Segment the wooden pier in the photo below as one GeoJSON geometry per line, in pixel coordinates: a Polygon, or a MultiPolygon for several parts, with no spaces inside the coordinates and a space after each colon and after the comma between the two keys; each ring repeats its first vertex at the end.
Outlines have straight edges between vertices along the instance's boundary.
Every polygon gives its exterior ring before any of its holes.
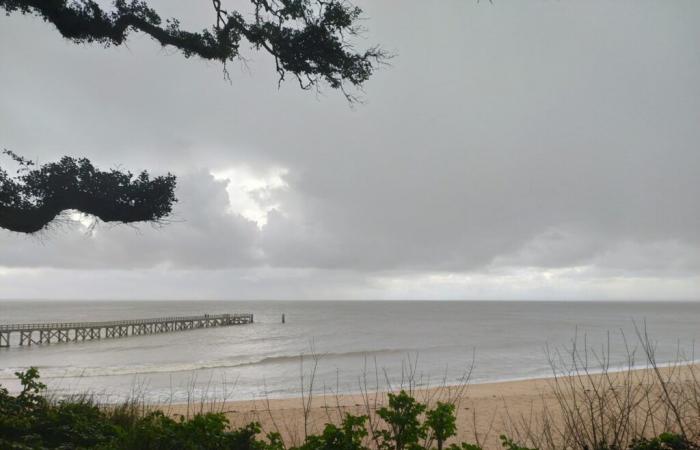
{"type": "Polygon", "coordinates": [[[95,322],[42,323],[28,324],[10,324],[0,325],[0,347],[9,347],[13,343],[12,336],[14,332],[19,336],[18,345],[23,346],[39,345],[52,343],[116,338],[206,328],[239,325],[253,323],[253,314],[228,314],[210,315],[206,314],[197,316],[183,316],[128,320],[95,322]]]}

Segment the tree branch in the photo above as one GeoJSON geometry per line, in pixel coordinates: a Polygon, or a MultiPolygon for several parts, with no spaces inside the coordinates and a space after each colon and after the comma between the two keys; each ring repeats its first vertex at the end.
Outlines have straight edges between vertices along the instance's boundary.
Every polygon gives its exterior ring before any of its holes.
{"type": "Polygon", "coordinates": [[[195,56],[224,63],[240,56],[240,44],[243,38],[256,49],[266,51],[275,58],[277,70],[282,81],[286,72],[292,73],[306,90],[323,82],[335,89],[342,89],[346,83],[359,88],[370,77],[377,66],[387,61],[391,56],[377,46],[361,52],[356,52],[344,36],[356,36],[362,11],[344,1],[330,0],[249,0],[255,8],[254,20],[247,22],[239,12],[228,12],[222,8],[220,0],[212,0],[217,20],[212,29],[195,32],[181,30],[178,19],[163,20],[144,0],[114,0],[112,11],[105,11],[93,0],[0,0],[0,6],[9,14],[15,12],[35,15],[54,25],[63,37],[77,43],[99,43],[107,46],[124,44],[131,29],[147,34],[163,46],[171,46],[181,51],[185,57],[195,56]]]}
{"type": "Polygon", "coordinates": [[[34,233],[43,229],[64,211],[75,210],[95,216],[105,222],[129,223],[161,220],[169,215],[176,200],[174,193],[176,178],[172,174],[151,178],[145,171],[136,176],[131,173],[114,170],[106,172],[96,169],[89,160],[64,157],[58,162],[46,164],[34,169],[28,167],[34,164],[7,150],[3,151],[21,165],[18,174],[13,177],[0,167],[0,228],[23,233],[34,233]]]}

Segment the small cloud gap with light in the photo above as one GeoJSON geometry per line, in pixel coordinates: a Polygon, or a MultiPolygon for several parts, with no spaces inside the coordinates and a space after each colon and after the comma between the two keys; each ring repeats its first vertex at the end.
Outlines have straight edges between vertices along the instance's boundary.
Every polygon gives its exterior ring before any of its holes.
{"type": "Polygon", "coordinates": [[[64,216],[71,221],[79,224],[85,230],[94,232],[95,226],[98,219],[92,215],[86,214],[76,210],[69,210],[64,212],[64,216]]]}
{"type": "Polygon", "coordinates": [[[274,194],[288,189],[289,185],[284,178],[289,172],[287,168],[274,167],[263,170],[256,170],[246,164],[211,172],[215,179],[227,182],[226,190],[230,201],[229,213],[238,214],[255,223],[259,229],[264,228],[268,221],[268,215],[272,210],[282,212],[282,207],[274,194]]]}

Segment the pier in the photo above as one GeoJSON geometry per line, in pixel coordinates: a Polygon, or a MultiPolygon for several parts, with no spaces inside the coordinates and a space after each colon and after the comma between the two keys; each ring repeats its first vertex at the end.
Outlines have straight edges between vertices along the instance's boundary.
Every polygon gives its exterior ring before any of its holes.
{"type": "Polygon", "coordinates": [[[40,345],[53,343],[117,338],[197,329],[248,324],[253,323],[253,314],[226,314],[212,315],[206,314],[197,316],[183,316],[128,320],[92,322],[45,323],[23,324],[8,324],[0,325],[0,347],[9,347],[13,342],[12,337],[14,332],[19,338],[17,342],[20,346],[40,345]]]}

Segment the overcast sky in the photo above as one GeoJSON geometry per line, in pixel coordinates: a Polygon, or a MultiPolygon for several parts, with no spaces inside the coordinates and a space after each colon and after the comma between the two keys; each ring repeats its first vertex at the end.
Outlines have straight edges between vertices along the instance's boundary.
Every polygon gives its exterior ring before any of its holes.
{"type": "MultiPolygon", "coordinates": [[[[32,238],[0,230],[0,298],[167,299],[700,299],[700,16],[698,0],[560,0],[497,0],[494,5],[467,0],[404,0],[397,2],[364,0],[367,32],[358,46],[379,44],[398,55],[365,85],[365,104],[350,108],[341,95],[326,88],[320,97],[286,82],[278,91],[273,63],[265,55],[246,50],[247,66],[230,65],[231,84],[224,80],[221,65],[184,57],[134,33],[124,47],[75,46],[38,18],[0,15],[0,146],[44,163],[65,154],[89,157],[102,168],[150,169],[156,175],[170,171],[179,176],[178,204],[171,224],[163,227],[98,225],[92,230],[85,219],[68,222],[32,238]]],[[[211,25],[210,1],[152,1],[163,16],[179,16],[183,26],[198,29],[211,25]]]]}

